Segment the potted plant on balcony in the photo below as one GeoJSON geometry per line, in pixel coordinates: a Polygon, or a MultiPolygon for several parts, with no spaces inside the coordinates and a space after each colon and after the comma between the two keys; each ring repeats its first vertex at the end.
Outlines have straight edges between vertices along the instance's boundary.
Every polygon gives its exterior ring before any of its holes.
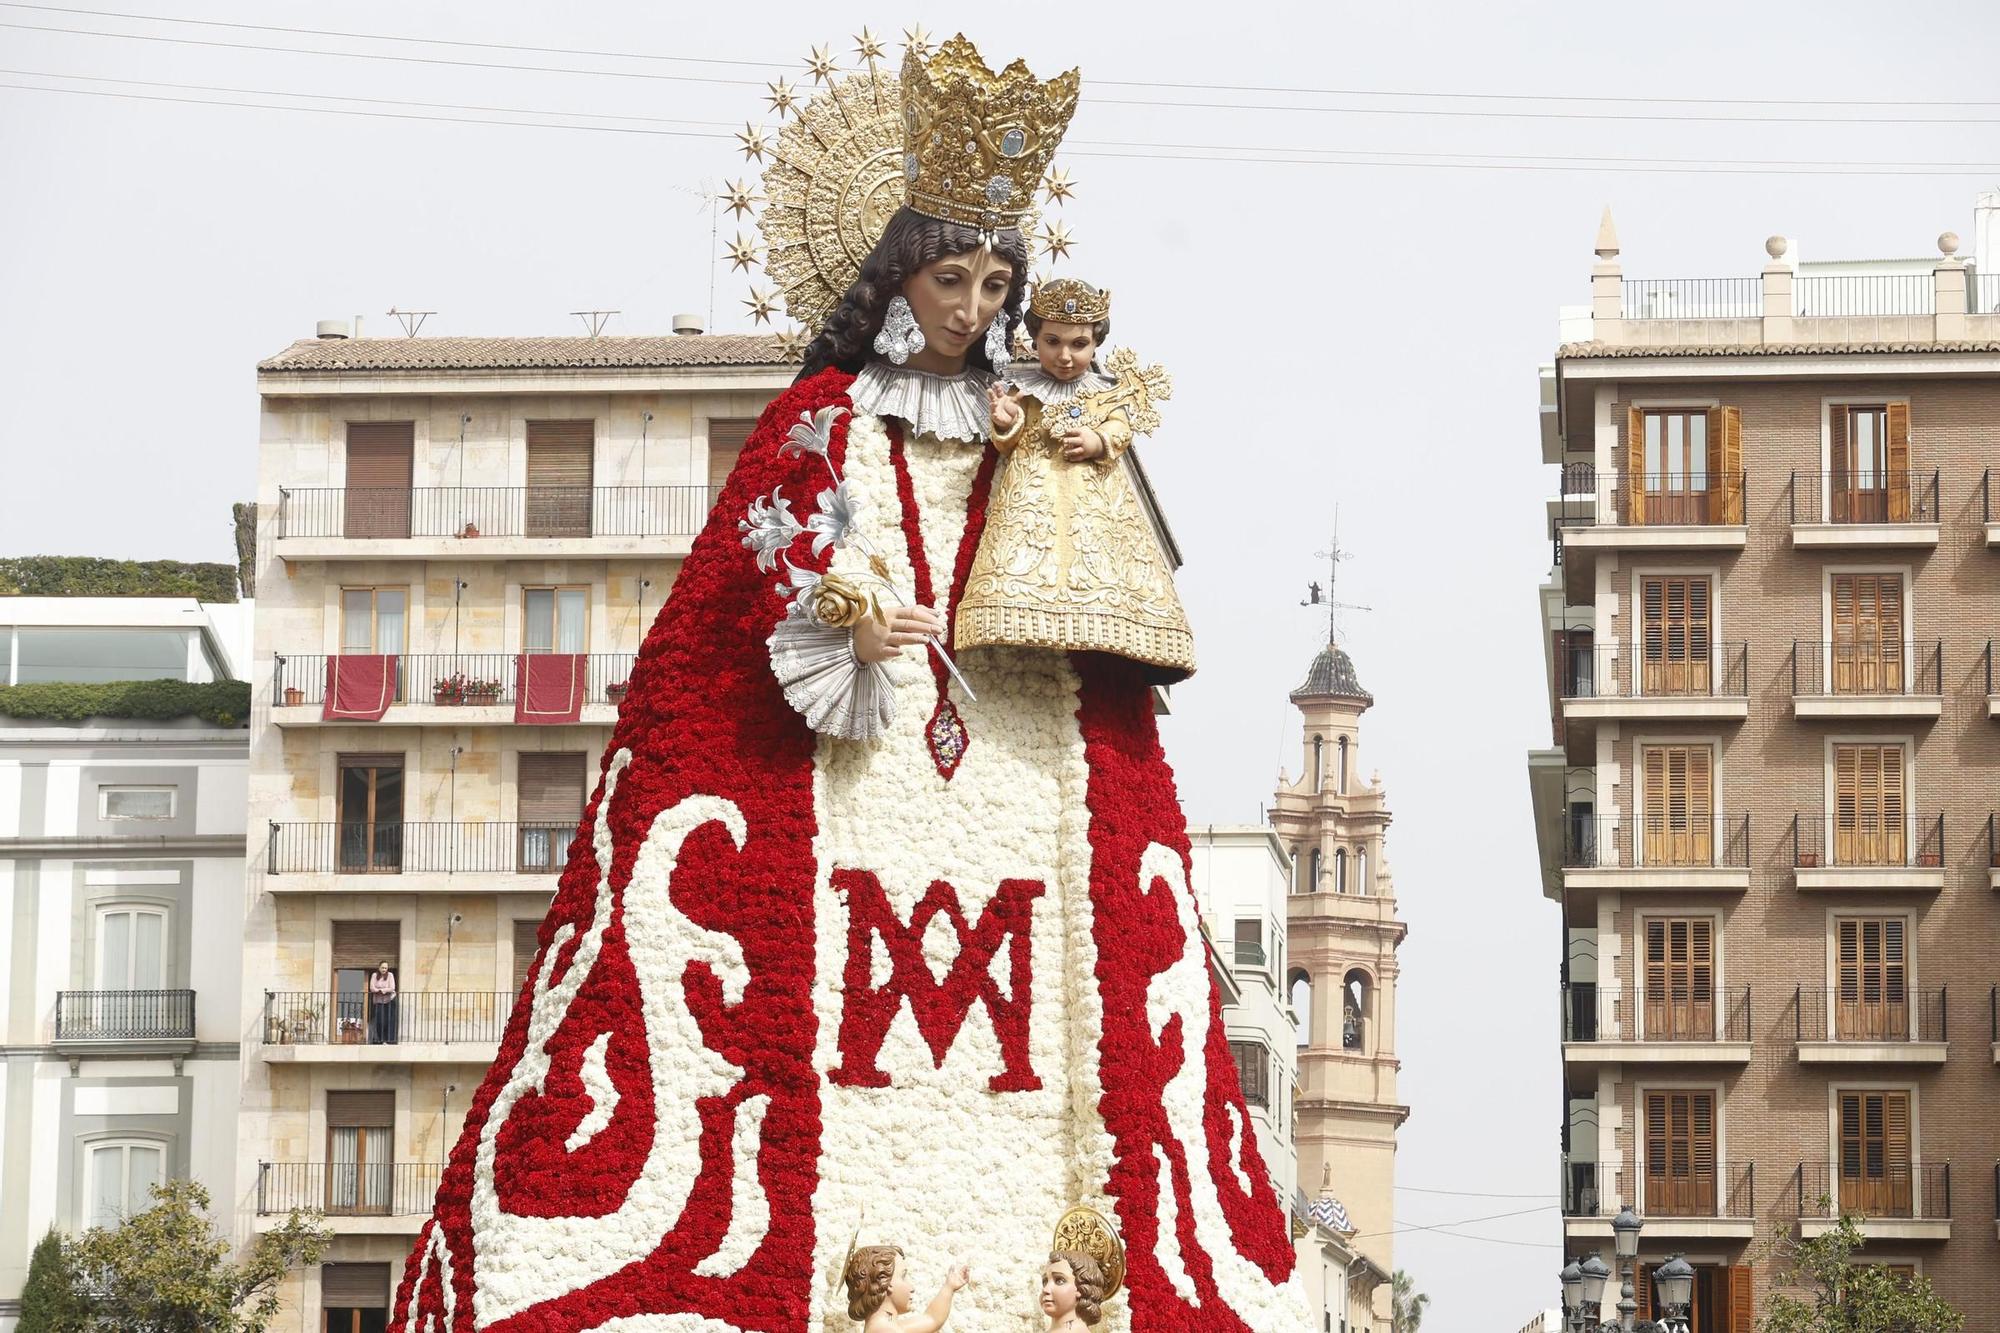
{"type": "Polygon", "coordinates": [[[465,702],[467,678],[463,672],[459,672],[439,679],[433,684],[433,703],[438,706],[459,706],[465,702]]]}
{"type": "Polygon", "coordinates": [[[1921,867],[1941,867],[1941,853],[1936,851],[1919,851],[1916,863],[1921,867]]]}
{"type": "Polygon", "coordinates": [[[283,697],[284,705],[288,707],[300,706],[303,702],[303,690],[295,686],[286,686],[283,690],[283,697]]]}
{"type": "Polygon", "coordinates": [[[478,527],[475,522],[467,521],[458,535],[462,538],[477,538],[481,535],[478,527]]]}
{"type": "Polygon", "coordinates": [[[1817,868],[1821,859],[1818,852],[1801,850],[1797,855],[1796,860],[1798,868],[1817,868]]]}
{"type": "Polygon", "coordinates": [[[362,1020],[355,1016],[343,1016],[339,1021],[338,1044],[354,1045],[363,1043],[363,1031],[362,1020]]]}
{"type": "Polygon", "coordinates": [[[608,702],[614,705],[621,704],[629,689],[629,680],[607,684],[605,692],[608,702]]]}
{"type": "Polygon", "coordinates": [[[464,679],[464,702],[471,706],[488,706],[497,704],[503,688],[501,680],[469,677],[464,679]]]}

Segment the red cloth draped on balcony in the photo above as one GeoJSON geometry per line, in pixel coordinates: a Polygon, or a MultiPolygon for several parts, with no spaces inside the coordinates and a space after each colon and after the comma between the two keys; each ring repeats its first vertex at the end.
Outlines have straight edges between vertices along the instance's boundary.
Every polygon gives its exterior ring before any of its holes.
{"type": "Polygon", "coordinates": [[[399,656],[392,655],[340,655],[327,657],[322,719],[328,721],[380,721],[394,700],[397,690],[399,656]]]}
{"type": "Polygon", "coordinates": [[[562,724],[579,722],[586,686],[588,657],[582,654],[525,653],[517,655],[515,722],[525,724],[562,724]]]}

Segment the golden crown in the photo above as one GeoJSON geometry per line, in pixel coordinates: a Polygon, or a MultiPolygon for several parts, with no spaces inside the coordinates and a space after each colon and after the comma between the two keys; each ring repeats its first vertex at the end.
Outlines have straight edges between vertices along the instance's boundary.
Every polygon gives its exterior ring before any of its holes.
{"type": "Polygon", "coordinates": [[[1029,299],[1029,310],[1042,319],[1065,323],[1094,324],[1110,318],[1110,291],[1094,288],[1089,284],[1072,278],[1057,278],[1042,282],[1034,290],[1029,299]]]}
{"type": "Polygon", "coordinates": [[[1081,77],[1075,69],[1043,83],[1018,59],[996,75],[962,34],[949,39],[927,60],[914,48],[906,53],[900,80],[904,106],[904,175],[908,185],[906,205],[924,215],[988,231],[1019,226],[1032,206],[1035,193],[1076,108],[1081,77]]]}

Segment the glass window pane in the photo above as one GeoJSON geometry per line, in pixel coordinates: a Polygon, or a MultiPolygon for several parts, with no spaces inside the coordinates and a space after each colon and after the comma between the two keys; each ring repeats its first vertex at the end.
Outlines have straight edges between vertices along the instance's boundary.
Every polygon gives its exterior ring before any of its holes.
{"type": "MultiPolygon", "coordinates": [[[[1658,478],[1665,470],[1663,465],[1662,418],[1655,413],[1643,416],[1645,439],[1645,468],[1649,477],[1658,478]]],[[[1657,487],[1658,482],[1654,481],[1652,485],[1657,487]]]]}
{"type": "Polygon", "coordinates": [[[87,1225],[97,1227],[111,1226],[117,1222],[124,1206],[125,1190],[123,1171],[124,1151],[120,1146],[93,1147],[90,1154],[91,1184],[87,1225]]]}
{"type": "Polygon", "coordinates": [[[1666,489],[1673,490],[1683,489],[1686,470],[1685,416],[1679,414],[1670,414],[1662,417],[1665,433],[1665,455],[1666,489]]]}
{"type": "Polygon", "coordinates": [[[163,1152],[157,1147],[135,1145],[127,1149],[127,1183],[125,1207],[128,1215],[146,1210],[153,1205],[151,1189],[162,1181],[163,1152]]]}
{"type": "Polygon", "coordinates": [[[343,594],[343,620],[342,653],[368,654],[374,651],[374,594],[372,589],[344,589],[343,594]]]}
{"type": "Polygon", "coordinates": [[[22,627],[17,631],[19,683],[54,682],[101,682],[154,679],[187,679],[188,631],[175,629],[22,627]]]}
{"type": "Polygon", "coordinates": [[[164,988],[164,916],[158,913],[146,912],[133,914],[134,962],[131,978],[132,989],[155,990],[164,988]]]}
{"type": "Polygon", "coordinates": [[[108,819],[170,819],[174,812],[174,789],[169,787],[100,787],[104,817],[108,819]]]}
{"type": "Polygon", "coordinates": [[[131,946],[132,914],[128,912],[110,912],[101,916],[100,963],[97,982],[99,989],[126,989],[129,984],[132,954],[131,946]]]}
{"type": "Polygon", "coordinates": [[[375,594],[376,628],[376,653],[401,654],[405,646],[405,593],[399,589],[378,589],[375,594]]]}
{"type": "Polygon", "coordinates": [[[1688,443],[1688,466],[1692,490],[1706,490],[1708,485],[1707,478],[1709,460],[1706,433],[1707,413],[1691,413],[1687,418],[1688,443]]]}
{"type": "Polygon", "coordinates": [[[553,650],[555,640],[554,627],[554,589],[529,589],[525,595],[525,647],[528,652],[547,652],[553,650]]]}
{"type": "Polygon", "coordinates": [[[575,654],[584,652],[586,621],[586,589],[562,589],[557,592],[558,631],[556,647],[558,652],[575,654]]]}
{"type": "Polygon", "coordinates": [[[1872,479],[1879,466],[1877,429],[1878,416],[1869,410],[1853,413],[1852,421],[1856,475],[1864,481],[1872,479]]]}

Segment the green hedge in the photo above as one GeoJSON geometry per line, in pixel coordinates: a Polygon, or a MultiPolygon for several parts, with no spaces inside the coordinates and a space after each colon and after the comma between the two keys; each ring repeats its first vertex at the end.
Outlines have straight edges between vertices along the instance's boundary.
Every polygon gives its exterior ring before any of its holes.
{"type": "Polygon", "coordinates": [[[207,603],[235,603],[238,599],[236,566],[222,562],[124,561],[93,557],[33,556],[0,558],[0,596],[117,596],[192,597],[207,603]]]}
{"type": "Polygon", "coordinates": [[[170,679],[103,683],[32,683],[0,688],[0,716],[31,720],[72,723],[94,717],[156,721],[193,717],[223,727],[246,727],[250,705],[250,684],[231,680],[195,684],[170,679]]]}

